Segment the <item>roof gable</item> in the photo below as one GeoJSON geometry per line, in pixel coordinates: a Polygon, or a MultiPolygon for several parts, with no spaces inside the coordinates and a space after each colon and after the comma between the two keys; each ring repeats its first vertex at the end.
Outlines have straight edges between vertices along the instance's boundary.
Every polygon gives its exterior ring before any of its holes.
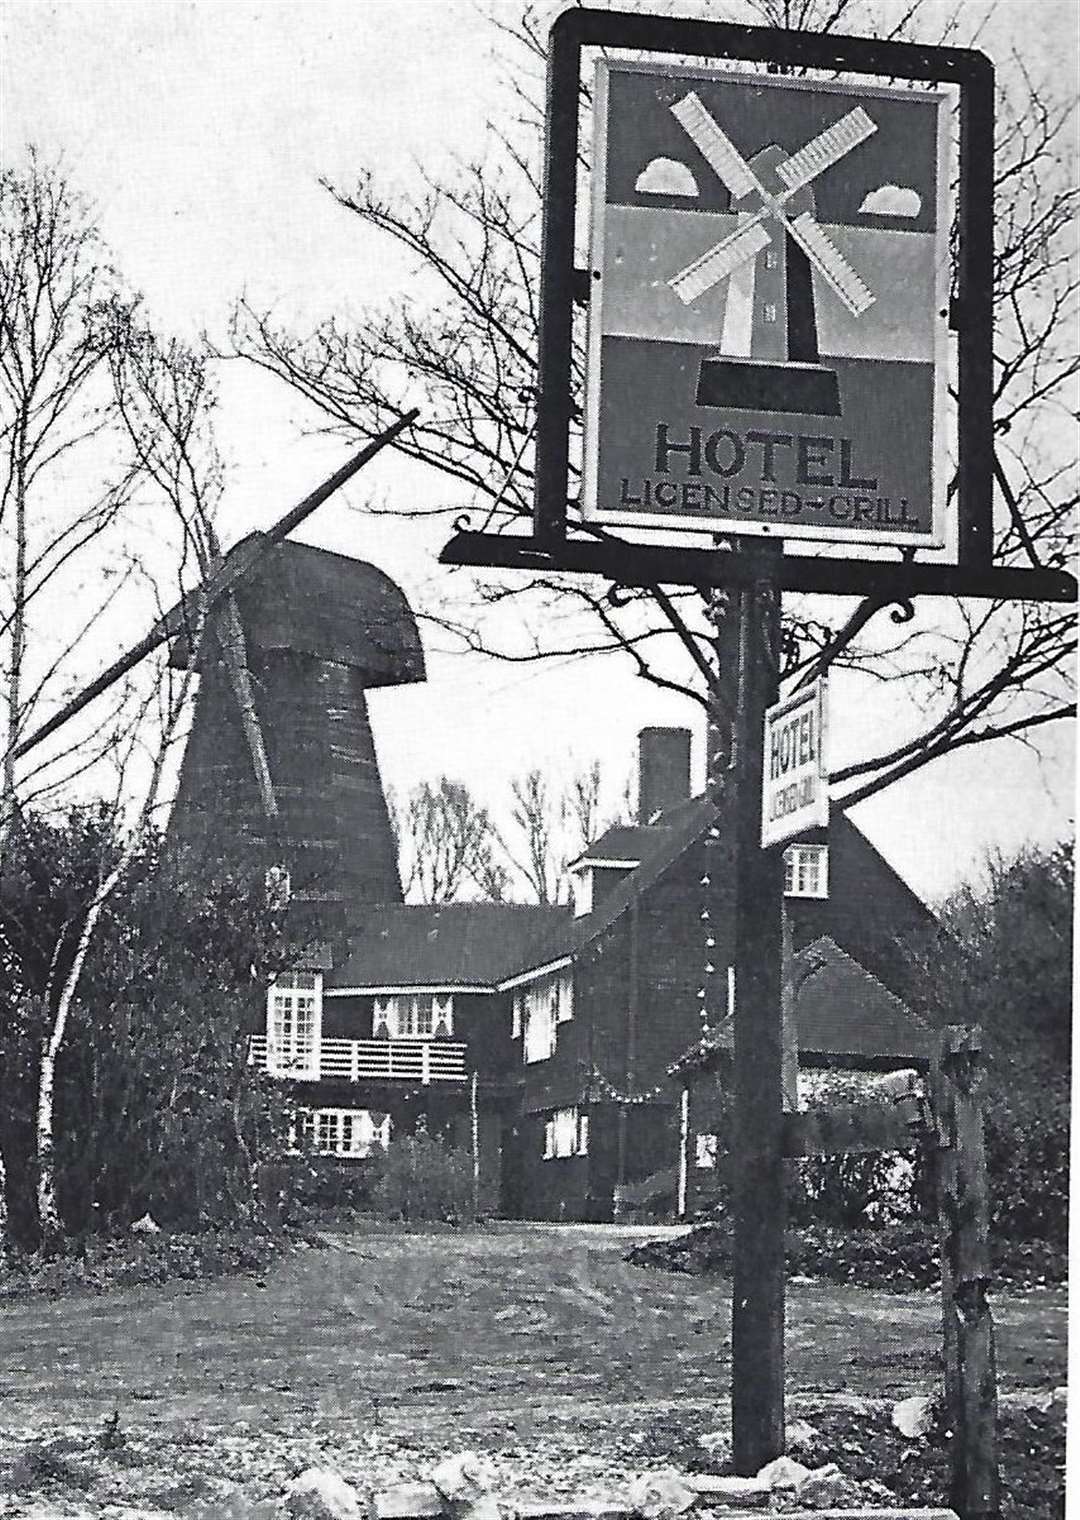
{"type": "MultiPolygon", "coordinates": [[[[924,1065],[932,1055],[934,1034],[929,1025],[830,938],[823,935],[792,957],[792,972],[795,985],[795,1018],[799,1056],[878,1063],[884,1061],[924,1065]]],[[[720,1055],[732,1055],[734,1039],[733,1019],[728,1015],[672,1065],[672,1074],[710,1067],[720,1055]]]]}

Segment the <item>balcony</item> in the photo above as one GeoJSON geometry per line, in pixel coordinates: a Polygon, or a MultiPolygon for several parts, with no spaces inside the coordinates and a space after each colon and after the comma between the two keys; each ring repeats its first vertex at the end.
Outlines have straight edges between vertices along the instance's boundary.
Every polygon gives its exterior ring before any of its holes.
{"type": "Polygon", "coordinates": [[[450,1082],[464,1082],[467,1077],[464,1044],[440,1040],[401,1039],[377,1040],[322,1039],[310,1060],[290,1064],[279,1058],[271,1059],[266,1035],[255,1035],[249,1040],[249,1062],[269,1074],[297,1081],[344,1080],[353,1082],[372,1081],[418,1082],[422,1085],[450,1082]]]}

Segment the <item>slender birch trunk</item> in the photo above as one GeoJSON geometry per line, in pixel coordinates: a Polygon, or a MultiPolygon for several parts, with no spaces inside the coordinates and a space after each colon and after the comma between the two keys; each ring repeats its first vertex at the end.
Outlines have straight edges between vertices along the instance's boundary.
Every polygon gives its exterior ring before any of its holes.
{"type": "MultiPolygon", "coordinates": [[[[26,502],[25,473],[22,462],[22,437],[20,437],[18,460],[15,472],[15,568],[13,590],[13,605],[10,629],[10,659],[7,686],[7,738],[0,781],[0,862],[5,856],[14,814],[15,790],[15,749],[19,740],[22,718],[22,674],[26,637],[26,502]]],[[[0,1148],[0,1272],[6,1270],[11,1248],[7,1174],[3,1156],[0,1148]]]]}
{"type": "Polygon", "coordinates": [[[73,957],[58,997],[51,1030],[42,1043],[36,1120],[37,1206],[42,1250],[52,1250],[63,1237],[64,1229],[57,1202],[55,1152],[55,1098],[56,1064],[65,1037],[81,973],[96,927],[110,898],[138,851],[141,836],[155,803],[161,781],[165,759],[181,713],[192,676],[191,667],[185,673],[178,696],[170,702],[166,723],[159,743],[147,792],[128,841],[111,870],[102,879],[92,898],[84,920],[73,957]]]}

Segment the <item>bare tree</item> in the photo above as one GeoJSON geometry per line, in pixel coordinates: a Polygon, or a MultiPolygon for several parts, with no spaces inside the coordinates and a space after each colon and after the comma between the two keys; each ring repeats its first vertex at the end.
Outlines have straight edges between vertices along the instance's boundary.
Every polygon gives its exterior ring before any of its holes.
{"type": "Polygon", "coordinates": [[[549,785],[541,772],[534,768],[510,784],[513,801],[511,816],[521,842],[520,850],[508,853],[539,904],[547,905],[559,901],[563,861],[558,857],[557,842],[560,827],[565,817],[565,809],[561,799],[553,799],[549,785]]]}
{"type": "Polygon", "coordinates": [[[405,894],[429,903],[448,902],[472,896],[490,902],[510,901],[516,888],[541,905],[566,902],[568,895],[567,866],[611,823],[629,819],[629,803],[623,794],[610,815],[604,812],[601,767],[596,760],[577,771],[561,789],[536,769],[511,782],[509,808],[495,816],[477,801],[464,784],[441,777],[434,783],[421,783],[403,800],[389,787],[387,797],[405,894]]]}
{"type": "MultiPolygon", "coordinates": [[[[101,244],[90,211],[60,168],[42,162],[31,149],[23,167],[0,170],[0,645],[3,655],[4,744],[0,789],[0,840],[9,823],[16,790],[15,749],[40,707],[70,674],[70,659],[116,596],[124,578],[112,565],[99,597],[68,598],[73,616],[57,619],[57,603],[90,561],[101,566],[100,545],[129,499],[134,474],[110,449],[115,412],[108,367],[119,320],[131,306],[101,244]]],[[[97,731],[77,749],[50,757],[52,780],[91,763],[111,741],[108,711],[102,713],[97,731]]],[[[22,798],[42,776],[37,766],[23,778],[22,798]]]]}
{"type": "MultiPolygon", "coordinates": [[[[101,861],[101,872],[82,910],[79,922],[63,926],[74,935],[74,950],[57,985],[46,988],[46,1004],[51,1010],[50,1026],[41,1048],[36,1119],[37,1207],[42,1246],[47,1252],[63,1238],[64,1230],[56,1195],[55,1097],[57,1061],[69,1026],[86,957],[105,908],[142,847],[144,832],[156,805],[169,750],[185,709],[194,667],[189,667],[168,693],[161,736],[152,760],[151,771],[137,814],[115,859],[101,861]]],[[[121,812],[126,776],[122,765],[115,807],[117,814],[121,812]]]]}
{"type": "MultiPolygon", "coordinates": [[[[539,238],[539,73],[552,6],[526,4],[518,20],[493,19],[506,50],[511,101],[488,158],[441,178],[422,174],[416,193],[390,198],[368,172],[352,188],[325,183],[335,205],[409,255],[416,283],[398,299],[350,324],[333,317],[299,337],[245,299],[234,316],[233,349],[285,381],[309,403],[324,430],[349,439],[372,435],[420,389],[428,395],[423,421],[395,444],[404,455],[437,471],[447,490],[438,510],[452,517],[466,510],[487,529],[508,529],[530,515],[539,238]]],[[[1003,72],[997,147],[996,428],[998,452],[995,559],[1002,564],[1062,565],[1071,552],[1077,503],[1074,405],[1077,284],[1071,100],[1056,100],[1051,83],[1032,80],[1017,57],[1003,72]]],[[[835,800],[847,807],[944,755],[1003,736],[1025,739],[1073,712],[1074,621],[1070,609],[1036,604],[941,602],[870,625],[876,606],[865,603],[848,619],[822,598],[787,598],[784,673],[792,676],[825,654],[865,681],[904,689],[907,731],[833,774],[835,800]]],[[[469,605],[431,610],[465,645],[511,661],[532,661],[574,652],[619,652],[651,683],[684,692],[708,710],[718,701],[714,624],[698,592],[657,587],[616,591],[597,579],[491,575],[469,581],[469,605]]],[[[788,26],[869,31],[895,39],[918,39],[922,0],[746,0],[743,19],[788,26]]],[[[972,10],[958,6],[940,41],[965,42],[972,10]]],[[[578,448],[572,448],[571,497],[576,496],[578,448]]],[[[577,348],[574,381],[580,389],[582,354],[577,348]]]]}
{"type": "Polygon", "coordinates": [[[444,776],[433,783],[423,782],[412,790],[403,806],[391,789],[388,795],[393,829],[398,846],[403,889],[429,904],[453,901],[470,890],[491,901],[502,901],[507,887],[506,871],[498,859],[499,840],[487,810],[478,804],[467,787],[444,776]]]}
{"type": "Polygon", "coordinates": [[[608,828],[617,823],[629,822],[632,815],[626,786],[612,810],[605,812],[603,778],[599,760],[575,770],[563,786],[556,786],[536,768],[511,782],[510,823],[501,831],[505,853],[519,878],[524,881],[531,897],[541,904],[567,903],[570,896],[569,865],[608,828]]]}
{"type": "MultiPolygon", "coordinates": [[[[136,323],[133,308],[114,305],[100,317],[106,325],[101,344],[110,383],[110,412],[127,447],[126,476],[153,501],[161,529],[175,528],[179,550],[168,591],[183,590],[194,574],[204,580],[219,553],[213,519],[222,487],[221,462],[213,440],[212,415],[217,400],[208,377],[205,357],[175,341],[160,341],[147,326],[136,323]]],[[[57,942],[55,986],[51,975],[46,995],[47,1030],[41,1045],[36,1123],[37,1207],[43,1247],[50,1248],[62,1236],[63,1226],[56,1200],[55,1109],[56,1068],[73,1013],[84,963],[104,910],[141,847],[143,835],[159,802],[163,776],[187,709],[202,631],[202,609],[188,635],[193,657],[181,673],[171,669],[166,659],[157,660],[132,721],[111,738],[116,783],[110,809],[123,844],[114,858],[102,859],[100,872],[74,922],[64,925],[62,939],[71,940],[70,953],[61,954],[61,941],[57,942]],[[130,817],[132,792],[139,798],[130,817]]]]}

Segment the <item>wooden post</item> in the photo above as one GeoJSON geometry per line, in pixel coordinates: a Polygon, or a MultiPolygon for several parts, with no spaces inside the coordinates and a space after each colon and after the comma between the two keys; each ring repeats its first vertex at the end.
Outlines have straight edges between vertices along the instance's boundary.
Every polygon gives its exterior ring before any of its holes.
{"type": "Polygon", "coordinates": [[[480,1212],[480,1159],[478,1109],[478,1076],[475,1070],[471,1074],[470,1089],[471,1149],[472,1155],[472,1196],[474,1217],[478,1217],[480,1212]]]}
{"type": "Polygon", "coordinates": [[[938,1159],[937,1172],[945,1369],[944,1382],[946,1421],[953,1434],[950,1502],[964,1520],[994,1520],[1001,1513],[996,1438],[997,1410],[996,1357],[993,1318],[989,1303],[989,1194],[983,1129],[981,1031],[951,1025],[942,1031],[933,1082],[933,1100],[938,1159]]]}
{"type": "MultiPolygon", "coordinates": [[[[732,1324],[732,1431],[734,1468],[739,1475],[753,1474],[784,1450],[784,1189],[782,1079],[781,919],[783,872],[781,851],[760,848],[764,712],[777,698],[780,597],[774,586],[765,583],[738,593],[735,727],[724,817],[735,847],[734,962],[737,994],[734,1027],[732,1168],[734,1217],[732,1324]]],[[[720,661],[735,652],[721,630],[720,661]]]]}
{"type": "Polygon", "coordinates": [[[791,916],[786,906],[782,902],[782,1027],[783,1061],[782,1073],[783,1107],[785,1112],[797,1112],[799,1107],[798,1090],[798,1038],[796,1018],[796,994],[792,925],[791,916]]]}
{"type": "Polygon", "coordinates": [[[688,1075],[681,1090],[680,1105],[679,1151],[677,1177],[677,1193],[676,1214],[678,1219],[684,1219],[687,1212],[688,1200],[689,1135],[690,1086],[688,1075]]]}

